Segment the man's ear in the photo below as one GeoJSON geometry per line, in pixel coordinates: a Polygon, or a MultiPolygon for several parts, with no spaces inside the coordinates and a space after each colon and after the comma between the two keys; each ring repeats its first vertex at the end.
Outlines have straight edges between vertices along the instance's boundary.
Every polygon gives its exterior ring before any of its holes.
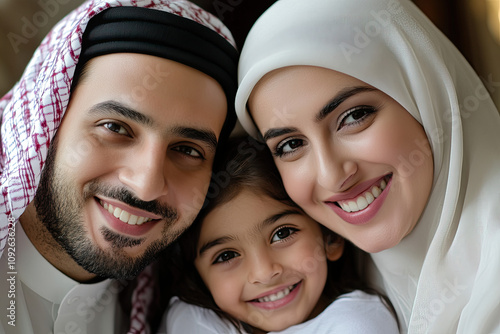
{"type": "Polygon", "coordinates": [[[343,238],[335,234],[330,233],[325,239],[325,250],[326,256],[329,261],[335,261],[337,260],[342,256],[344,248],[345,242],[343,238]]]}

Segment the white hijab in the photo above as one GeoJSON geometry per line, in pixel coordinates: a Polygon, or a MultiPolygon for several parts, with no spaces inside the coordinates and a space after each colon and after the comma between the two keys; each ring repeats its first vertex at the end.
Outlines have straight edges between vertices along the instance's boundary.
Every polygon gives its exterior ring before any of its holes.
{"type": "Polygon", "coordinates": [[[415,229],[399,245],[371,256],[383,277],[385,288],[398,312],[404,330],[413,333],[485,333],[500,332],[500,116],[488,93],[488,89],[499,89],[494,85],[485,85],[449,40],[409,0],[279,0],[257,21],[248,36],[241,54],[239,69],[240,86],[236,99],[236,108],[240,123],[252,135],[259,136],[246,108],[247,100],[256,83],[267,73],[278,68],[294,65],[310,65],[324,67],[348,74],[373,86],[391,96],[423,125],[431,145],[434,159],[434,176],[433,189],[427,205],[415,229]]]}

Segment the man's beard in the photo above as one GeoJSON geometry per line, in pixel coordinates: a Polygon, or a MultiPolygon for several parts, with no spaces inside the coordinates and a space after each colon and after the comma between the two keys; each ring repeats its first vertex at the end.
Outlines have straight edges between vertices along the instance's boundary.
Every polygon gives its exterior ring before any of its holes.
{"type": "Polygon", "coordinates": [[[130,279],[136,276],[150,263],[189,226],[194,217],[188,217],[190,220],[188,224],[183,224],[179,220],[175,209],[161,205],[154,201],[150,202],[145,202],[136,198],[126,190],[100,186],[96,180],[85,186],[83,195],[79,195],[75,189],[61,173],[55,167],[55,141],[50,147],[45,165],[34,200],[37,216],[52,236],[75,261],[79,265],[87,271],[103,278],[130,279]],[[132,206],[154,213],[164,218],[166,222],[161,234],[162,238],[151,243],[146,249],[144,253],[136,258],[129,257],[123,249],[125,247],[139,246],[145,239],[127,237],[116,233],[105,227],[101,227],[100,231],[105,240],[111,245],[111,250],[105,251],[101,249],[89,238],[83,222],[83,205],[92,199],[97,193],[112,198],[117,199],[132,206]],[[185,227],[181,230],[170,229],[174,223],[185,227]]]}

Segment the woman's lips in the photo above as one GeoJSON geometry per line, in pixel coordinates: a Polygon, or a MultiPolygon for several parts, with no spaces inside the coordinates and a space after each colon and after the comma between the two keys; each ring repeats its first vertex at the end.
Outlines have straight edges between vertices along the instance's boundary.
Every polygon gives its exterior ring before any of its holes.
{"type": "Polygon", "coordinates": [[[388,194],[392,183],[392,173],[374,181],[372,180],[362,183],[349,192],[340,196],[336,196],[331,198],[325,202],[337,215],[345,221],[351,224],[358,225],[364,224],[371,220],[377,213],[380,209],[388,194]],[[335,201],[330,200],[335,198],[335,201]]]}

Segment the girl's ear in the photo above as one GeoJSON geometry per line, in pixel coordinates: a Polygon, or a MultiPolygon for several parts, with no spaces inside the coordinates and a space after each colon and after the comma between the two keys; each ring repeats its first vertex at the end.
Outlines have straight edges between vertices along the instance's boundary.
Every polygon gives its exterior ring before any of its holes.
{"type": "Polygon", "coordinates": [[[344,246],[345,243],[343,238],[335,234],[331,233],[326,236],[325,245],[325,250],[326,256],[329,261],[335,261],[339,259],[342,255],[343,254],[344,246]]]}

